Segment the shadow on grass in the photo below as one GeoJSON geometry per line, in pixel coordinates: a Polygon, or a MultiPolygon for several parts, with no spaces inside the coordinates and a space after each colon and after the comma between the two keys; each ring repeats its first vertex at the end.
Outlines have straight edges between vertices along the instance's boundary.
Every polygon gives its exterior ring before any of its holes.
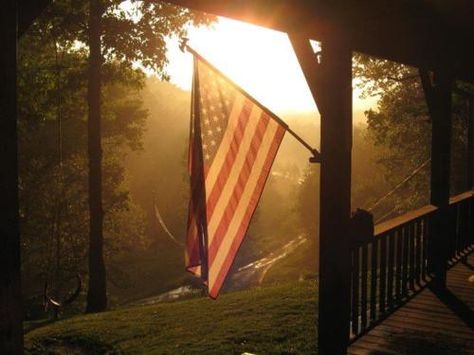
{"type": "Polygon", "coordinates": [[[25,349],[25,354],[36,355],[42,354],[57,355],[65,355],[63,354],[72,355],[100,354],[113,355],[121,355],[121,352],[109,345],[97,339],[89,337],[50,337],[41,339],[41,341],[36,342],[30,347],[25,349]]]}

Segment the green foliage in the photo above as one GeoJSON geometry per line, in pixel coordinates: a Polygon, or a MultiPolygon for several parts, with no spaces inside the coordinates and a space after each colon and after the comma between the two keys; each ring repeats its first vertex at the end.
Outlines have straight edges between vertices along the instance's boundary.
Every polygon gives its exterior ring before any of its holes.
{"type": "MultiPolygon", "coordinates": [[[[63,292],[62,287],[74,273],[86,273],[88,223],[87,128],[87,105],[89,0],[56,0],[50,5],[21,39],[19,54],[19,108],[21,221],[25,296],[30,297],[41,292],[43,279],[49,278],[53,283],[53,291],[56,296],[63,292]]],[[[130,283],[122,265],[117,260],[123,260],[126,251],[130,256],[148,246],[145,212],[131,199],[124,162],[128,153],[141,149],[147,114],[141,97],[145,76],[138,64],[151,70],[159,77],[166,79],[166,38],[173,36],[184,37],[189,25],[208,25],[214,18],[162,2],[103,0],[102,4],[104,11],[102,33],[102,50],[105,60],[102,66],[102,111],[104,231],[106,260],[110,267],[109,282],[120,287],[130,283]]]]}
{"type": "Polygon", "coordinates": [[[311,164],[306,167],[302,180],[302,183],[297,195],[297,206],[299,213],[299,225],[304,228],[308,234],[318,234],[319,218],[319,188],[320,168],[319,164],[311,164]]]}
{"type": "Polygon", "coordinates": [[[317,354],[317,287],[314,281],[305,281],[232,293],[223,295],[216,301],[203,298],[157,305],[136,307],[98,314],[74,317],[33,331],[26,335],[26,352],[32,354],[43,353],[54,350],[61,346],[63,350],[76,349],[87,349],[89,353],[102,353],[103,349],[117,353],[144,353],[171,354],[180,353],[193,354],[214,353],[219,354],[248,352],[259,354],[317,354]]]}
{"type": "MultiPolygon", "coordinates": [[[[400,64],[361,55],[357,55],[354,67],[355,76],[361,81],[359,85],[365,96],[379,96],[377,109],[366,112],[369,136],[379,148],[378,153],[378,161],[385,169],[385,178],[389,185],[394,186],[430,158],[431,134],[431,123],[427,108],[424,94],[417,69],[400,64]]],[[[453,97],[453,122],[451,166],[451,194],[455,194],[464,190],[465,182],[466,142],[467,101],[459,95],[460,90],[465,92],[473,89],[465,84],[456,82],[453,97]]],[[[377,212],[383,212],[389,215],[396,215],[429,203],[429,183],[430,171],[429,164],[412,179],[379,207],[377,212]]]]}
{"type": "MultiPolygon", "coordinates": [[[[388,192],[393,187],[385,178],[385,169],[383,165],[379,163],[380,156],[384,153],[384,147],[380,145],[375,145],[371,134],[365,126],[354,126],[353,134],[352,165],[352,189],[351,193],[352,197],[352,210],[359,208],[367,209],[371,207],[376,200],[388,192]]],[[[375,210],[374,215],[376,222],[382,215],[383,211],[375,210]]]]}
{"type": "MultiPolygon", "coordinates": [[[[129,67],[133,64],[139,63],[143,66],[152,70],[163,79],[168,79],[165,69],[167,63],[166,52],[166,38],[171,36],[184,37],[190,25],[198,26],[211,24],[215,19],[214,17],[164,2],[149,0],[102,0],[103,13],[102,26],[103,34],[102,38],[103,52],[106,62],[118,62],[129,67]]],[[[41,34],[50,36],[66,47],[87,46],[88,40],[88,23],[89,1],[85,0],[55,0],[45,11],[40,21],[47,21],[48,27],[40,29],[41,34]]]]}
{"type": "Polygon", "coordinates": [[[139,62],[146,67],[152,69],[163,79],[168,78],[164,69],[167,63],[166,52],[166,37],[172,36],[183,37],[187,34],[187,25],[209,25],[215,17],[196,12],[167,3],[150,0],[133,0],[129,2],[130,8],[124,9],[122,0],[108,0],[103,2],[105,8],[103,41],[105,58],[112,58],[121,62],[130,63],[139,62]]]}
{"type": "MultiPolygon", "coordinates": [[[[73,274],[86,272],[87,232],[88,227],[87,202],[86,118],[86,52],[81,49],[74,50],[66,43],[62,47],[54,37],[50,18],[36,23],[20,42],[18,83],[19,89],[20,211],[22,237],[24,292],[26,298],[41,293],[44,280],[48,278],[56,295],[69,291],[62,287],[73,274]],[[61,134],[58,125],[61,121],[61,134]]],[[[123,185],[124,173],[121,162],[128,147],[139,148],[146,112],[142,110],[137,94],[144,77],[139,71],[120,67],[120,77],[113,74],[119,72],[114,63],[109,63],[105,72],[105,104],[104,157],[104,181],[107,185],[104,197],[107,209],[106,224],[116,226],[126,211],[134,208],[123,185]]],[[[136,213],[125,217],[137,227],[132,238],[123,236],[123,232],[110,228],[106,231],[106,239],[110,247],[106,249],[109,254],[121,244],[123,248],[129,246],[131,240],[143,238],[143,227],[139,228],[141,216],[136,213]]]]}

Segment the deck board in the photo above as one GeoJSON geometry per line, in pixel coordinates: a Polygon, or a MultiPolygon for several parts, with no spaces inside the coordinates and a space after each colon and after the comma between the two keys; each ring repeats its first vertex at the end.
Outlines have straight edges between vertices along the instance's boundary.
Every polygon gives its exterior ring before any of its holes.
{"type": "Polygon", "coordinates": [[[357,340],[348,349],[348,354],[355,355],[385,355],[389,354],[438,355],[453,354],[460,355],[467,354],[474,355],[474,284],[467,279],[474,274],[474,254],[470,254],[465,263],[459,262],[449,270],[447,278],[448,294],[438,296],[429,289],[425,289],[406,304],[396,311],[379,325],[357,340]]]}

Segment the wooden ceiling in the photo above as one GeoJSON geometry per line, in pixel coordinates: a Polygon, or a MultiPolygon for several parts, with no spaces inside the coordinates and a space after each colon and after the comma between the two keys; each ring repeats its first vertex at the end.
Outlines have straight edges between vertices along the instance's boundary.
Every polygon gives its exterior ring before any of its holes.
{"type": "MultiPolygon", "coordinates": [[[[311,39],[322,41],[343,39],[351,46],[352,50],[414,66],[432,70],[451,70],[455,77],[462,80],[474,81],[474,1],[470,0],[313,0],[309,1],[293,0],[166,0],[172,3],[193,9],[231,18],[289,33],[304,35],[311,39]]],[[[19,0],[19,30],[20,36],[51,0],[19,0]]]]}
{"type": "Polygon", "coordinates": [[[34,20],[37,16],[38,17],[41,13],[52,0],[18,0],[18,36],[24,35],[24,33],[34,20]]]}

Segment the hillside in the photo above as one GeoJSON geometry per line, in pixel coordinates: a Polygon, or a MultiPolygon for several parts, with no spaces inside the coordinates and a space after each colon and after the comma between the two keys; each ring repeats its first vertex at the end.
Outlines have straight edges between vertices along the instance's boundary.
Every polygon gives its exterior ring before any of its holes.
{"type": "MultiPolygon", "coordinates": [[[[117,263],[128,282],[109,285],[116,304],[122,304],[154,296],[178,287],[195,283],[195,279],[183,270],[183,245],[189,193],[189,182],[186,165],[189,124],[189,114],[191,94],[172,85],[155,79],[148,79],[147,85],[142,94],[145,107],[149,113],[143,143],[143,150],[129,155],[125,164],[131,199],[140,206],[146,216],[146,238],[149,244],[146,250],[136,255],[125,254],[117,263]],[[168,229],[178,242],[172,240],[158,221],[154,208],[158,209],[168,229]]],[[[293,252],[275,263],[269,270],[263,281],[267,283],[286,282],[314,276],[317,272],[317,258],[318,242],[317,230],[319,170],[317,165],[308,166],[309,153],[288,133],[283,141],[246,237],[224,286],[226,290],[243,288],[250,285],[233,282],[233,277],[238,269],[264,258],[274,258],[280,249],[304,233],[309,242],[303,244],[293,252]],[[300,183],[311,170],[315,173],[307,187],[300,183]],[[304,201],[300,201],[303,187],[307,189],[304,201]]],[[[369,197],[373,195],[371,180],[375,180],[375,160],[372,146],[365,141],[365,128],[357,128],[354,134],[354,206],[363,207],[369,197]]],[[[319,119],[308,113],[291,113],[282,117],[294,130],[315,147],[319,147],[319,119]]],[[[383,191],[377,191],[376,196],[382,195],[383,191]]]]}
{"type": "MultiPolygon", "coordinates": [[[[183,243],[187,211],[189,182],[186,165],[189,128],[189,114],[191,94],[170,84],[149,78],[142,94],[143,101],[148,114],[143,142],[143,150],[129,155],[125,163],[131,199],[143,210],[146,217],[146,238],[149,243],[147,250],[137,255],[125,255],[117,261],[128,283],[121,282],[117,287],[113,282],[109,286],[115,300],[114,304],[122,304],[139,299],[153,296],[180,286],[193,283],[193,278],[184,271],[183,256],[183,246],[171,240],[156,218],[154,206],[158,209],[169,230],[179,242],[183,243]]],[[[257,211],[253,219],[249,233],[240,251],[232,272],[242,266],[269,255],[300,235],[293,217],[295,208],[297,183],[308,164],[308,153],[292,136],[286,135],[272,170],[276,175],[269,178],[257,211]],[[293,173],[291,178],[285,176],[289,172],[293,173]]],[[[300,134],[314,144],[318,144],[318,124],[306,115],[293,114],[283,118],[300,134]]],[[[306,245],[294,253],[293,260],[297,263],[296,272],[289,277],[274,277],[272,281],[298,280],[302,261],[298,256],[306,245]]],[[[226,284],[227,289],[234,288],[230,279],[226,284]]],[[[306,273],[315,273],[313,268],[306,273]]]]}
{"type": "Polygon", "coordinates": [[[260,354],[279,353],[279,354],[316,353],[316,330],[317,288],[314,281],[301,282],[224,294],[216,301],[205,298],[129,308],[98,314],[78,316],[37,329],[27,334],[25,340],[27,354],[62,353],[85,354],[181,354],[241,354],[245,352],[260,354]]]}

